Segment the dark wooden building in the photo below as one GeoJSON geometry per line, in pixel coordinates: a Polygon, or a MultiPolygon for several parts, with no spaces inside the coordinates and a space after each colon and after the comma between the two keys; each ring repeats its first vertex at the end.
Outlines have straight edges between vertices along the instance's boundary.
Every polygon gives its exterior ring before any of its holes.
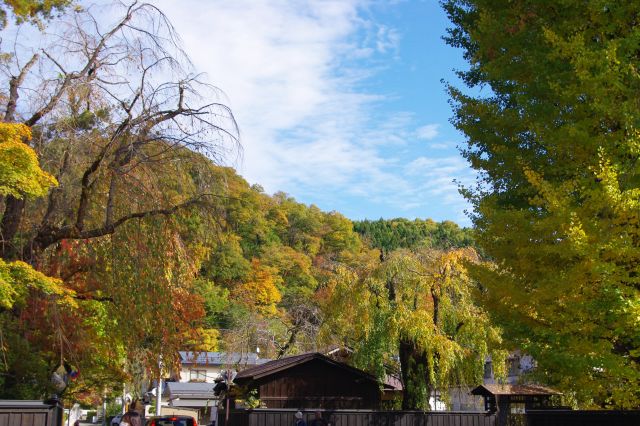
{"type": "Polygon", "coordinates": [[[496,424],[499,426],[510,424],[509,418],[513,416],[522,415],[528,410],[534,409],[547,408],[551,406],[550,399],[553,395],[559,395],[560,393],[549,388],[538,385],[485,384],[472,389],[471,394],[484,397],[485,408],[488,412],[497,414],[496,424]]]}
{"type": "Polygon", "coordinates": [[[471,392],[472,395],[478,395],[483,397],[485,402],[485,410],[492,412],[497,410],[503,406],[512,408],[520,406],[523,410],[528,409],[544,408],[550,406],[550,400],[551,396],[561,394],[552,389],[538,385],[528,384],[530,385],[492,384],[485,384],[474,388],[471,392]]]}
{"type": "Polygon", "coordinates": [[[234,379],[234,383],[247,389],[255,389],[262,404],[269,408],[285,408],[308,409],[314,408],[333,409],[379,409],[382,393],[375,377],[365,372],[318,353],[307,353],[273,361],[241,371],[234,379]]]}
{"type": "Polygon", "coordinates": [[[51,399],[46,401],[22,400],[0,400],[0,426],[63,426],[63,408],[59,401],[55,399],[51,399]]]}

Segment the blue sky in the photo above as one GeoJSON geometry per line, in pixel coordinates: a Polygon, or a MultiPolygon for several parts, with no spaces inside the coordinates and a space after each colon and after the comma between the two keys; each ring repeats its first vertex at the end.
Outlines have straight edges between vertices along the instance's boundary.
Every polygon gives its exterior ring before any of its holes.
{"type": "Polygon", "coordinates": [[[385,1],[351,0],[330,1],[276,0],[156,0],[156,4],[170,17],[197,69],[224,92],[223,100],[232,107],[241,130],[242,158],[228,161],[251,183],[260,183],[268,193],[284,191],[304,203],[315,204],[324,210],[336,210],[353,219],[396,217],[446,219],[469,224],[463,212],[468,206],[458,193],[454,180],[471,183],[474,175],[456,149],[465,139],[447,122],[452,114],[442,80],[457,81],[452,70],[466,67],[461,52],[446,45],[441,38],[449,24],[437,1],[385,1]]]}

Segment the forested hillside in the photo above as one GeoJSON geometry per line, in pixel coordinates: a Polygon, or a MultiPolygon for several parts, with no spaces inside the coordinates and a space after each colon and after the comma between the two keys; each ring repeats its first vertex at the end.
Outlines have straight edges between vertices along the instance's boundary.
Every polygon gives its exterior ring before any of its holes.
{"type": "MultiPolygon", "coordinates": [[[[4,340],[11,350],[6,354],[10,376],[4,379],[2,389],[7,394],[35,397],[45,391],[48,373],[61,356],[81,369],[83,374],[76,384],[79,394],[90,389],[96,380],[115,383],[128,377],[142,380],[161,353],[168,364],[172,363],[179,349],[207,350],[254,351],[259,347],[266,358],[319,348],[318,332],[322,324],[322,290],[334,276],[337,265],[353,265],[363,256],[377,257],[363,245],[350,220],[336,212],[326,213],[314,206],[303,205],[284,194],[266,195],[258,185],[251,186],[230,168],[216,166],[204,156],[184,151],[180,155],[189,160],[170,168],[164,167],[165,179],[181,189],[205,180],[214,194],[188,208],[181,209],[169,216],[151,216],[133,219],[104,237],[74,240],[64,239],[41,254],[45,274],[58,278],[61,286],[70,296],[62,310],[56,297],[42,298],[37,290],[3,313],[4,340]]],[[[24,224],[38,223],[46,212],[44,199],[28,200],[24,224]]],[[[53,162],[55,158],[44,150],[42,160],[53,162]]],[[[73,184],[58,196],[72,196],[73,184]]],[[[126,208],[127,204],[115,203],[118,208],[126,208]]],[[[23,226],[25,236],[31,232],[23,226]]]]}
{"type": "Polygon", "coordinates": [[[374,221],[370,220],[354,221],[354,230],[362,235],[369,244],[373,247],[390,251],[400,248],[409,248],[426,247],[442,249],[459,248],[473,245],[473,237],[471,228],[463,228],[454,222],[450,221],[436,222],[430,219],[418,219],[412,220],[400,218],[386,220],[382,219],[374,221]]]}

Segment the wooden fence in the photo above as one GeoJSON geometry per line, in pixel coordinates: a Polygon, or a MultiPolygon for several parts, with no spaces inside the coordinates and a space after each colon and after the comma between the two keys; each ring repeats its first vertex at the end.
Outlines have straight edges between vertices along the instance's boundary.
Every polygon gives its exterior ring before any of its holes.
{"type": "MultiPolygon", "coordinates": [[[[447,411],[435,412],[403,411],[343,410],[321,410],[322,417],[332,426],[501,426],[500,422],[507,426],[640,426],[640,410],[619,411],[559,410],[529,410],[525,413],[500,418],[496,415],[483,412],[451,412],[447,411]]],[[[224,411],[220,411],[217,426],[294,426],[296,409],[256,409],[254,410],[232,410],[227,422],[224,411]]],[[[302,412],[309,426],[314,418],[314,410],[302,412]]]]}
{"type": "Polygon", "coordinates": [[[0,400],[0,426],[62,426],[63,412],[61,405],[56,400],[48,401],[0,400]]]}
{"type": "MultiPolygon", "coordinates": [[[[361,410],[321,410],[322,417],[332,426],[496,426],[496,416],[482,412],[432,412],[410,411],[383,411],[361,410]]],[[[295,422],[296,409],[256,409],[231,411],[227,423],[223,411],[219,411],[218,426],[292,426],[295,422]]],[[[314,411],[304,411],[304,418],[309,426],[314,418],[314,411]]]]}
{"type": "Polygon", "coordinates": [[[526,416],[527,426],[627,426],[636,426],[640,425],[640,410],[574,410],[528,410],[526,416]]]}

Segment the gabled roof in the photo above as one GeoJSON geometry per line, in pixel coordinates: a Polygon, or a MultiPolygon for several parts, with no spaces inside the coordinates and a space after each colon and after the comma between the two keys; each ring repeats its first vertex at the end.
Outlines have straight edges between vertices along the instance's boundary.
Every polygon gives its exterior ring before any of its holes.
{"type": "Polygon", "coordinates": [[[246,382],[259,379],[284,370],[315,360],[319,360],[333,366],[349,371],[366,379],[371,381],[378,382],[375,377],[363,371],[343,363],[338,362],[320,353],[315,352],[311,352],[284,358],[272,361],[253,367],[243,370],[236,375],[234,382],[239,383],[246,382]]]}
{"type": "Polygon", "coordinates": [[[560,393],[550,388],[538,385],[531,384],[527,385],[495,384],[485,384],[474,388],[471,392],[472,395],[487,396],[543,396],[560,395],[560,393]]]}
{"type": "Polygon", "coordinates": [[[230,353],[220,352],[196,352],[180,351],[179,353],[182,364],[213,365],[256,365],[268,361],[260,359],[257,353],[238,353],[234,352],[230,353]]]}

